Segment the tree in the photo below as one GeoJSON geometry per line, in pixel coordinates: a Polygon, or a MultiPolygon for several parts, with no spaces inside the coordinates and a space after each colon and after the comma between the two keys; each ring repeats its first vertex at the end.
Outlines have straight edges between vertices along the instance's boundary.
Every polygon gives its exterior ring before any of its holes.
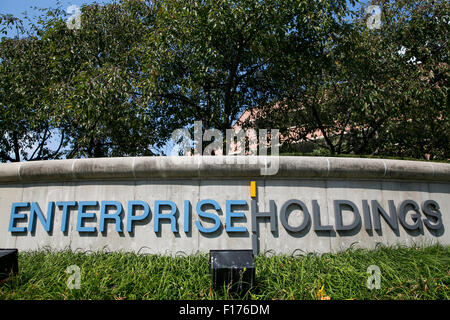
{"type": "Polygon", "coordinates": [[[41,42],[34,37],[19,39],[3,39],[0,44],[0,110],[0,160],[13,162],[25,160],[38,160],[59,157],[65,138],[63,133],[52,151],[48,144],[57,132],[53,118],[48,116],[54,111],[48,100],[49,94],[46,89],[49,84],[50,76],[46,67],[48,60],[43,52],[41,42]]]}
{"type": "Polygon", "coordinates": [[[445,159],[449,158],[448,88],[448,22],[444,19],[449,5],[444,1],[385,1],[377,4],[382,7],[381,28],[369,28],[367,22],[368,16],[364,6],[351,24],[343,25],[336,34],[332,33],[324,48],[324,63],[318,65],[317,78],[301,79],[295,51],[290,51],[294,58],[273,66],[274,70],[285,70],[280,75],[283,85],[277,88],[277,96],[283,98],[275,109],[272,104],[266,107],[260,125],[281,125],[286,135],[295,126],[298,134],[290,136],[293,143],[304,140],[307,136],[319,133],[323,138],[312,141],[328,153],[335,154],[347,153],[364,154],[373,154],[422,158],[428,155],[432,158],[445,159]],[[408,48],[404,54],[402,48],[408,48]]]}
{"type": "MultiPolygon", "coordinates": [[[[448,5],[446,1],[372,1],[381,8],[380,28],[369,26],[366,8],[353,12],[346,0],[317,1],[295,0],[256,1],[252,0],[157,0],[153,1],[123,0],[105,5],[88,5],[81,8],[81,28],[72,31],[66,24],[67,14],[61,9],[46,9],[30,33],[14,39],[1,38],[0,50],[0,161],[15,161],[83,157],[153,155],[154,148],[164,146],[175,129],[192,126],[196,120],[201,120],[205,128],[212,127],[224,131],[232,126],[244,110],[258,110],[260,117],[250,125],[262,128],[278,128],[287,139],[284,146],[308,140],[327,154],[370,154],[449,159],[448,83],[448,5]]],[[[7,25],[20,27],[20,21],[4,14],[0,20],[0,33],[7,25]]]]}
{"type": "MultiPolygon", "coordinates": [[[[297,50],[294,59],[302,60],[303,65],[315,65],[323,56],[316,57],[315,47],[320,46],[326,31],[333,27],[334,15],[341,17],[346,13],[345,1],[299,1],[289,0],[267,1],[242,0],[238,1],[226,0],[209,0],[203,1],[179,0],[160,2],[155,34],[148,46],[152,48],[147,57],[147,68],[152,71],[152,76],[147,83],[145,90],[152,98],[155,107],[161,106],[175,128],[191,124],[196,120],[202,120],[205,127],[214,127],[223,131],[230,128],[243,110],[281,98],[278,94],[268,92],[266,82],[275,87],[279,84],[270,79],[268,71],[275,62],[281,58],[289,55],[289,50],[297,50]]],[[[311,74],[311,68],[306,67],[302,70],[307,72],[301,76],[308,78],[311,74]]],[[[291,74],[290,78],[298,76],[291,74]]]]}
{"type": "Polygon", "coordinates": [[[304,140],[320,131],[331,153],[340,152],[336,149],[334,136],[344,124],[336,121],[335,113],[344,114],[346,105],[342,102],[332,101],[327,89],[330,84],[337,81],[339,74],[337,58],[337,52],[341,43],[351,35],[351,22],[346,18],[351,12],[345,2],[335,1],[302,2],[302,10],[294,17],[292,29],[287,35],[279,48],[279,53],[268,68],[266,74],[266,80],[260,88],[262,94],[268,95],[271,99],[264,103],[260,103],[262,116],[256,122],[257,126],[279,128],[281,134],[287,138],[285,144],[304,140]]]}
{"type": "Polygon", "coordinates": [[[70,133],[69,142],[71,149],[67,157],[88,157],[142,155],[152,155],[151,146],[160,141],[153,125],[151,112],[147,107],[147,102],[140,92],[140,83],[146,76],[146,72],[142,67],[143,50],[142,41],[153,29],[154,15],[152,7],[137,1],[125,1],[119,4],[96,5],[84,6],[82,10],[82,27],[78,30],[68,30],[63,20],[59,19],[51,21],[43,34],[42,41],[47,43],[48,55],[55,58],[55,82],[52,90],[58,113],[58,123],[70,133]]]}
{"type": "Polygon", "coordinates": [[[450,125],[448,103],[449,79],[449,39],[450,23],[448,14],[450,5],[447,1],[388,1],[382,4],[386,11],[385,19],[387,28],[385,36],[392,46],[401,47],[403,53],[397,54],[398,64],[402,71],[399,77],[392,79],[401,86],[397,96],[400,113],[397,118],[390,122],[386,127],[387,132],[380,144],[380,152],[395,155],[401,155],[418,158],[426,156],[432,159],[450,159],[450,125]]]}
{"type": "Polygon", "coordinates": [[[60,158],[141,155],[152,155],[152,146],[162,144],[153,122],[152,113],[149,109],[147,99],[140,90],[141,81],[147,77],[141,62],[147,48],[142,47],[142,39],[151,33],[154,20],[153,7],[138,1],[129,0],[102,6],[96,4],[82,7],[82,24],[80,29],[72,30],[67,27],[65,12],[60,9],[48,9],[33,28],[34,34],[14,39],[3,38],[1,44],[0,84],[1,104],[4,111],[1,117],[1,161],[16,161],[60,158]],[[49,142],[53,136],[59,139],[58,145],[49,142]]]}

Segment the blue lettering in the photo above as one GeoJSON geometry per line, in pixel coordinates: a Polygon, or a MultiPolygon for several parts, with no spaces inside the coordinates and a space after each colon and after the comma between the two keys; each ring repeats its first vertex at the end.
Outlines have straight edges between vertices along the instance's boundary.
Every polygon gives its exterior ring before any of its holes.
{"type": "Polygon", "coordinates": [[[142,201],[138,201],[136,200],[134,201],[129,201],[128,204],[127,225],[127,232],[132,232],[133,228],[133,221],[139,221],[143,220],[147,218],[150,212],[150,210],[149,206],[146,202],[142,201]],[[144,213],[141,215],[137,216],[133,215],[135,205],[136,206],[140,206],[144,208],[144,213]]]}
{"type": "Polygon", "coordinates": [[[12,205],[10,217],[10,221],[8,231],[11,232],[25,232],[27,231],[26,227],[18,227],[17,228],[15,219],[23,219],[27,217],[27,215],[25,214],[21,214],[17,213],[19,207],[20,208],[26,208],[30,207],[28,202],[24,202],[22,203],[13,203],[12,205]]]}
{"type": "Polygon", "coordinates": [[[69,209],[70,207],[74,207],[78,204],[77,203],[76,201],[68,201],[66,202],[57,202],[56,204],[58,207],[62,207],[62,213],[61,230],[62,232],[66,232],[68,228],[68,223],[69,209]]]}
{"type": "Polygon", "coordinates": [[[226,200],[226,231],[229,232],[245,232],[247,231],[246,227],[234,227],[232,222],[232,218],[244,218],[245,214],[242,212],[233,212],[231,207],[234,205],[238,205],[243,206],[247,204],[248,203],[244,200],[226,200]]]}
{"type": "Polygon", "coordinates": [[[53,202],[49,202],[48,205],[47,216],[47,220],[44,216],[37,202],[32,202],[31,204],[29,224],[28,227],[28,231],[33,232],[34,232],[36,225],[36,221],[35,217],[37,216],[39,220],[43,226],[45,231],[50,232],[52,231],[53,227],[53,219],[55,208],[55,203],[53,202]]]}
{"type": "Polygon", "coordinates": [[[154,232],[157,233],[159,232],[160,219],[169,219],[171,222],[171,231],[174,232],[178,232],[178,228],[176,219],[175,215],[177,211],[177,208],[174,202],[170,201],[155,201],[155,206],[154,227],[154,232]],[[161,206],[168,206],[172,209],[170,213],[163,214],[159,211],[161,206]]]}
{"type": "Polygon", "coordinates": [[[191,213],[191,205],[189,200],[184,200],[184,232],[187,233],[190,231],[191,213]]]}
{"type": "Polygon", "coordinates": [[[120,216],[123,212],[123,208],[120,202],[114,201],[103,201],[101,202],[100,223],[100,227],[99,225],[100,232],[105,232],[105,220],[107,219],[111,219],[115,220],[116,227],[116,231],[118,232],[122,232],[122,221],[120,216]],[[116,212],[113,214],[109,214],[107,208],[108,207],[109,207],[112,206],[116,208],[116,212]]]}
{"type": "Polygon", "coordinates": [[[207,199],[201,201],[197,203],[196,209],[197,213],[200,217],[214,220],[215,224],[212,228],[207,228],[203,227],[200,221],[196,221],[196,226],[200,232],[205,233],[212,233],[218,230],[221,224],[221,222],[218,216],[218,215],[203,211],[201,206],[208,204],[213,206],[215,210],[219,211],[221,210],[219,204],[214,200],[207,199]]]}
{"type": "Polygon", "coordinates": [[[77,224],[76,231],[81,232],[88,232],[92,233],[96,231],[96,227],[84,227],[83,224],[83,219],[87,218],[95,218],[96,214],[92,212],[84,212],[85,208],[85,207],[92,206],[98,206],[98,201],[80,201],[79,204],[78,209],[77,224]]]}

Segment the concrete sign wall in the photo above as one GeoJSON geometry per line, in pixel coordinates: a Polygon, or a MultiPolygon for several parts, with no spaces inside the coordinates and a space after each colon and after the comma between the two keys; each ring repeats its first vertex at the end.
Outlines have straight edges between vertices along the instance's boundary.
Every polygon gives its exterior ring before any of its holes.
{"type": "Polygon", "coordinates": [[[352,246],[372,248],[378,243],[406,245],[440,243],[450,245],[450,165],[438,163],[374,159],[291,157],[279,157],[277,161],[278,169],[275,175],[261,175],[260,164],[270,162],[270,157],[234,157],[238,163],[230,163],[230,158],[218,156],[199,156],[195,157],[146,157],[66,160],[0,164],[0,247],[24,250],[48,247],[55,249],[118,250],[166,254],[206,252],[212,249],[252,249],[259,252],[292,253],[297,250],[320,252],[338,251],[352,246]],[[250,186],[253,180],[255,189],[250,186]]]}

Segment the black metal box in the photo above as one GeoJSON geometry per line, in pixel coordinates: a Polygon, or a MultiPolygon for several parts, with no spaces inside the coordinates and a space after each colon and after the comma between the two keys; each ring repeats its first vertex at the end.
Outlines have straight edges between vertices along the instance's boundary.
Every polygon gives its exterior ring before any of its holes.
{"type": "Polygon", "coordinates": [[[222,289],[225,284],[225,289],[234,292],[238,292],[242,293],[247,291],[253,286],[255,277],[255,271],[254,258],[252,250],[210,250],[210,271],[212,274],[212,282],[215,290],[222,289]]]}
{"type": "Polygon", "coordinates": [[[18,273],[18,249],[0,249],[0,281],[9,278],[11,274],[13,274],[17,275],[18,273]]]}

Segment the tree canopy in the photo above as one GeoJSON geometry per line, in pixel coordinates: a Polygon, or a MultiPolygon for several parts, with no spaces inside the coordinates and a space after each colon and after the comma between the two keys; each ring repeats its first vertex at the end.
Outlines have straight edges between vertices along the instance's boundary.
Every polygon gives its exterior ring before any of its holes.
{"type": "Polygon", "coordinates": [[[448,94],[449,78],[448,41],[449,27],[448,14],[449,4],[445,1],[383,1],[380,28],[367,28],[367,13],[363,8],[345,29],[341,29],[324,45],[324,64],[320,65],[316,77],[302,78],[300,73],[296,74],[299,62],[294,50],[289,50],[284,63],[280,65],[273,65],[273,74],[278,76],[275,98],[281,102],[278,108],[273,108],[274,103],[266,105],[259,120],[259,126],[280,126],[281,132],[287,134],[294,126],[299,130],[291,139],[291,146],[312,134],[321,135],[322,139],[312,140],[317,150],[325,154],[372,154],[418,158],[449,159],[449,135],[448,94]]]}
{"type": "Polygon", "coordinates": [[[240,125],[277,129],[288,138],[283,145],[284,150],[314,151],[318,154],[375,154],[385,156],[406,156],[415,158],[448,159],[450,131],[448,109],[449,63],[448,58],[449,4],[445,1],[373,1],[380,9],[380,23],[374,28],[368,24],[374,13],[366,11],[367,6],[356,6],[356,1],[337,0],[323,1],[289,0],[260,1],[250,0],[157,0],[153,1],[124,0],[102,5],[94,4],[81,7],[81,28],[67,28],[67,14],[63,8],[43,9],[41,17],[27,30],[21,28],[21,21],[9,15],[0,15],[0,32],[17,27],[19,37],[2,37],[0,45],[0,162],[85,157],[157,155],[176,128],[191,127],[195,121],[202,121],[204,127],[225,130],[232,127],[244,110],[259,110],[257,121],[240,125]]]}

